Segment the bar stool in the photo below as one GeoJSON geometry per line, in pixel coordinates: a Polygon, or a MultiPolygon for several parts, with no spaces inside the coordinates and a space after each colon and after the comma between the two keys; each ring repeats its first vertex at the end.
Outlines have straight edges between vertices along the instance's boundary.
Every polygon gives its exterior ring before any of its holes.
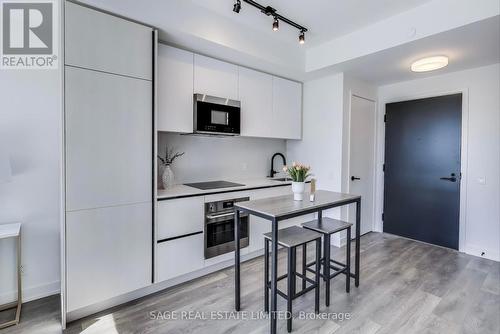
{"type": "MultiPolygon", "coordinates": [[[[323,265],[323,272],[321,276],[325,280],[326,289],[325,304],[328,308],[330,300],[330,279],[331,279],[340,274],[346,274],[346,292],[349,293],[350,289],[350,260],[351,226],[353,224],[339,220],[326,217],[322,218],[318,219],[301,224],[303,228],[321,233],[323,236],[323,249],[324,255],[320,260],[323,265]],[[330,247],[331,235],[342,231],[347,229],[346,248],[346,264],[330,259],[330,247]]],[[[306,265],[308,271],[315,272],[309,267],[315,265],[315,261],[306,265]]]]}
{"type": "MultiPolygon", "coordinates": [[[[277,281],[287,278],[287,294],[277,289],[277,294],[281,296],[287,300],[287,309],[289,318],[287,318],[287,331],[291,333],[292,327],[292,300],[314,289],[315,291],[315,312],[319,314],[319,295],[320,267],[321,245],[321,234],[313,231],[304,229],[297,226],[290,227],[278,230],[278,244],[287,249],[288,264],[287,269],[287,274],[282,275],[277,277],[277,281]],[[309,242],[315,242],[316,246],[316,271],[310,270],[315,273],[315,279],[307,278],[305,268],[301,274],[296,271],[296,249],[300,246],[306,247],[309,242]],[[296,293],[296,277],[302,278],[302,290],[296,293]],[[306,282],[310,282],[310,286],[306,287],[306,282]]],[[[272,235],[271,233],[264,234],[265,240],[265,284],[264,288],[265,292],[265,312],[269,312],[269,291],[271,288],[271,283],[269,279],[269,251],[272,235]]],[[[307,265],[304,261],[303,268],[307,265]]]]}

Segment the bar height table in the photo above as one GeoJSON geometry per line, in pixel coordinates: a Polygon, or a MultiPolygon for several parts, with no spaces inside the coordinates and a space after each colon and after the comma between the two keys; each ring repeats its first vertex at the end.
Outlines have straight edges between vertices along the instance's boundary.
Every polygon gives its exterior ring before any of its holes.
{"type": "Polygon", "coordinates": [[[284,220],[312,213],[318,213],[318,219],[322,219],[322,211],[333,208],[355,203],[356,207],[355,248],[355,271],[349,275],[355,279],[355,287],[359,286],[360,231],[360,222],[361,196],[328,191],[320,190],[315,193],[315,201],[311,203],[306,195],[304,201],[294,201],[293,195],[288,195],[235,203],[235,259],[235,307],[236,311],[240,311],[240,213],[245,212],[270,221],[272,225],[272,233],[271,248],[272,252],[271,271],[271,294],[270,317],[270,330],[271,334],[275,334],[277,327],[276,315],[277,307],[277,277],[278,223],[284,220]]]}

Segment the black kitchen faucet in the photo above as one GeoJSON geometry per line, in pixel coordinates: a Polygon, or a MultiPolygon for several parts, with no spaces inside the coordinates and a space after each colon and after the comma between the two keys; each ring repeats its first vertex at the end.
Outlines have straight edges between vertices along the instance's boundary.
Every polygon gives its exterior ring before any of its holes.
{"type": "Polygon", "coordinates": [[[281,156],[283,163],[284,167],[286,164],[286,160],[285,156],[281,153],[276,153],[272,156],[271,161],[271,168],[269,176],[271,178],[273,178],[275,174],[279,173],[278,172],[274,170],[274,158],[277,156],[281,156]]]}

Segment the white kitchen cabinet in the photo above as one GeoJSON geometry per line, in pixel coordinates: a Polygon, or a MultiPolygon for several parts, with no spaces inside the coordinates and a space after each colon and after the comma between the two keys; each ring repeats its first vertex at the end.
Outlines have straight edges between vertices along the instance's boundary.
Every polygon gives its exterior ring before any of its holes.
{"type": "Polygon", "coordinates": [[[204,267],[204,240],[203,233],[190,236],[167,241],[159,243],[157,247],[157,281],[159,282],[179,276],[200,269],[204,267]]]}
{"type": "Polygon", "coordinates": [[[241,102],[241,135],[252,137],[272,137],[272,133],[273,129],[271,121],[273,102],[273,77],[267,74],[242,67],[239,67],[239,98],[241,102]]]}
{"type": "Polygon", "coordinates": [[[152,254],[151,249],[152,217],[151,202],[133,205],[121,206],[71,212],[66,212],[66,240],[67,310],[71,311],[100,302],[149,285],[151,281],[152,254]]]}
{"type": "Polygon", "coordinates": [[[194,197],[166,200],[158,202],[157,221],[158,231],[157,236],[157,240],[160,240],[198,232],[204,230],[204,196],[198,196],[194,197]]]}
{"type": "Polygon", "coordinates": [[[65,5],[65,64],[80,67],[125,75],[150,80],[152,79],[152,46],[153,41],[152,28],[67,1],[65,5]]]}
{"type": "Polygon", "coordinates": [[[158,102],[158,118],[157,127],[158,131],[167,131],[174,132],[189,133],[193,131],[193,88],[194,54],[180,49],[160,44],[158,50],[158,86],[157,90],[158,102]]]}
{"type": "Polygon", "coordinates": [[[66,209],[69,211],[152,201],[152,101],[151,97],[152,83],[149,81],[66,66],[65,73],[66,179],[66,209]]]}
{"type": "Polygon", "coordinates": [[[238,66],[201,55],[195,54],[194,57],[194,93],[205,94],[234,100],[238,100],[238,66]]]}
{"type": "Polygon", "coordinates": [[[287,139],[301,139],[302,135],[302,84],[297,82],[276,77],[273,77],[273,96],[272,121],[273,137],[287,139]]]}

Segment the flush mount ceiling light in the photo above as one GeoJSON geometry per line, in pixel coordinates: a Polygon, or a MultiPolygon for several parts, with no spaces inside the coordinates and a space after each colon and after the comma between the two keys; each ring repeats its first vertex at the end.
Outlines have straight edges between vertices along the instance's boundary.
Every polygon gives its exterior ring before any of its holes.
{"type": "Polygon", "coordinates": [[[448,57],[444,56],[434,56],[432,57],[428,57],[420,59],[412,63],[411,67],[411,71],[416,72],[424,72],[436,70],[444,67],[448,65],[448,57]]]}
{"type": "MultiPolygon", "coordinates": [[[[296,28],[300,31],[299,36],[299,43],[304,45],[305,41],[305,33],[308,29],[281,15],[277,13],[276,9],[275,9],[270,6],[264,6],[252,0],[242,0],[246,3],[260,10],[264,14],[268,16],[273,16],[274,18],[272,27],[273,31],[279,31],[279,20],[280,20],[296,28]]],[[[233,7],[233,12],[239,13],[241,9],[241,0],[236,0],[233,7]]]]}

